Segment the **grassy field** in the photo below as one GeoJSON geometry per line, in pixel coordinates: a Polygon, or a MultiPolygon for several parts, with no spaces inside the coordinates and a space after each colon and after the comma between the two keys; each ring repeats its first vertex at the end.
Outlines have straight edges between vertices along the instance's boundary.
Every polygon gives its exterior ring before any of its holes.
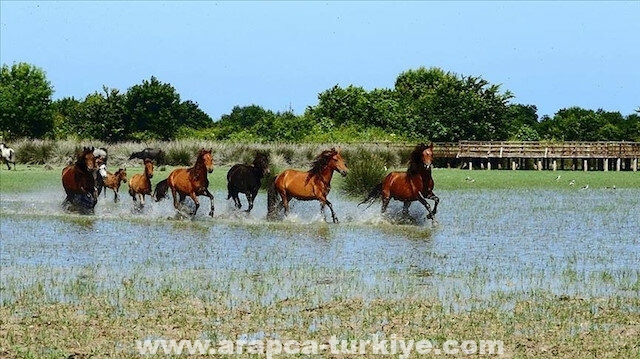
{"type": "MultiPolygon", "coordinates": [[[[39,293],[25,293],[25,298],[16,304],[0,307],[0,358],[82,358],[97,357],[138,358],[135,341],[147,338],[167,338],[186,339],[209,338],[212,342],[245,338],[275,339],[271,333],[277,333],[278,340],[315,340],[323,344],[334,335],[341,339],[368,340],[373,332],[387,339],[393,334],[404,341],[429,339],[436,348],[442,348],[444,340],[503,340],[505,354],[498,357],[514,358],[535,357],[550,358],[637,358],[639,354],[640,319],[636,309],[640,307],[640,299],[592,299],[549,297],[517,301],[513,309],[507,312],[491,309],[451,313],[435,299],[376,300],[369,302],[356,298],[334,300],[312,307],[303,299],[284,300],[269,306],[252,301],[230,307],[224,293],[216,293],[216,300],[203,299],[186,292],[167,292],[152,300],[137,300],[124,287],[119,302],[115,303],[88,291],[79,303],[46,303],[39,293]]],[[[363,355],[330,354],[327,350],[320,357],[343,358],[399,357],[396,355],[373,355],[371,351],[363,355]]],[[[411,357],[438,357],[429,355],[418,356],[414,353],[411,357]]],[[[246,353],[237,357],[257,357],[246,353]]],[[[283,355],[275,357],[283,358],[300,356],[283,355]]]]}
{"type": "MultiPolygon", "coordinates": [[[[565,189],[569,190],[582,188],[588,185],[592,189],[619,188],[640,188],[640,172],[616,172],[550,171],[527,171],[495,170],[491,171],[483,170],[434,169],[435,191],[442,190],[493,189],[565,189]]],[[[44,187],[61,187],[60,178],[62,167],[35,166],[21,166],[15,171],[0,170],[0,192],[27,192],[44,187]]],[[[226,174],[230,166],[221,166],[215,168],[213,173],[209,175],[210,185],[214,190],[221,190],[226,188],[226,174]]],[[[152,185],[166,178],[175,167],[167,166],[160,166],[155,169],[152,185]]],[[[128,177],[143,171],[142,166],[127,167],[128,177]]],[[[343,181],[340,175],[335,175],[333,181],[334,188],[339,190],[343,181]]],[[[115,168],[110,168],[111,172],[115,172],[115,168]]]]}

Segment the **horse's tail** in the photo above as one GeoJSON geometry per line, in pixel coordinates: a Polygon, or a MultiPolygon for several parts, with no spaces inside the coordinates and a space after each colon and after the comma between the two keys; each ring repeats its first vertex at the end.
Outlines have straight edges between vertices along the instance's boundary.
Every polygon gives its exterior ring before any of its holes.
{"type": "Polygon", "coordinates": [[[7,159],[15,165],[15,151],[11,148],[9,148],[9,159],[7,159]]]}
{"type": "Polygon", "coordinates": [[[166,198],[169,187],[167,179],[165,179],[157,183],[157,184],[153,193],[153,198],[154,198],[156,202],[158,202],[164,198],[166,198]]]}
{"type": "Polygon", "coordinates": [[[267,190],[267,219],[275,219],[276,215],[276,207],[279,195],[275,188],[275,180],[268,185],[267,190]]]}
{"type": "Polygon", "coordinates": [[[382,194],[382,189],[383,183],[381,182],[372,189],[364,200],[358,204],[358,206],[365,203],[369,202],[369,204],[367,208],[371,206],[375,200],[381,196],[382,194]]]}

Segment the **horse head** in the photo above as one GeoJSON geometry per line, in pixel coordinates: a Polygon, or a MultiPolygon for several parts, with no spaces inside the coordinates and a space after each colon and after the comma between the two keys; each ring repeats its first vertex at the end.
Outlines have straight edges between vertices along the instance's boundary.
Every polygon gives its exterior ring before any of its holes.
{"type": "Polygon", "coordinates": [[[100,166],[99,164],[98,170],[99,174],[104,178],[106,178],[108,175],[108,173],[106,169],[106,165],[105,164],[101,164],[100,166]]]}
{"type": "Polygon", "coordinates": [[[116,172],[115,174],[122,182],[127,183],[127,177],[126,168],[119,168],[116,172]]]}
{"type": "Polygon", "coordinates": [[[336,162],[335,163],[335,167],[343,177],[347,175],[348,171],[346,164],[341,156],[340,151],[340,149],[336,150],[335,151],[334,149],[335,153],[332,157],[332,161],[336,162]]]}
{"type": "Polygon", "coordinates": [[[417,145],[413,151],[410,156],[410,163],[409,170],[417,171],[422,168],[426,169],[430,169],[432,165],[433,159],[433,142],[428,145],[423,143],[417,145]]]}
{"type": "Polygon", "coordinates": [[[330,150],[326,150],[319,154],[312,163],[312,167],[309,171],[310,175],[320,174],[326,167],[332,171],[338,171],[342,176],[346,176],[348,169],[344,161],[340,155],[340,151],[333,148],[330,150]]]}
{"type": "Polygon", "coordinates": [[[196,164],[200,163],[201,164],[205,167],[208,173],[212,173],[214,169],[214,165],[212,153],[212,149],[206,150],[203,148],[199,150],[197,159],[196,164]]]}
{"type": "Polygon", "coordinates": [[[149,179],[153,177],[153,174],[154,168],[152,160],[148,158],[147,157],[144,161],[144,165],[145,167],[144,172],[147,178],[149,178],[149,179]]]}
{"type": "Polygon", "coordinates": [[[77,159],[76,164],[83,168],[85,168],[90,171],[94,171],[97,167],[96,165],[96,161],[95,157],[93,153],[94,151],[94,147],[84,147],[82,152],[78,155],[77,159]]]}
{"type": "Polygon", "coordinates": [[[256,152],[255,157],[253,163],[254,168],[256,168],[262,170],[263,175],[269,174],[270,173],[269,164],[269,157],[268,153],[262,152],[256,152]]]}

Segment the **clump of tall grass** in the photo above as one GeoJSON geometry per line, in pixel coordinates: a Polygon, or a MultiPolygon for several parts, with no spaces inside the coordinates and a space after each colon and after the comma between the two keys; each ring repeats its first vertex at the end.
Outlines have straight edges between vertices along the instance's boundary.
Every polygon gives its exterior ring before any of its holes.
{"type": "Polygon", "coordinates": [[[178,148],[172,148],[168,149],[165,156],[165,160],[166,164],[173,166],[190,166],[193,162],[192,158],[194,157],[194,152],[192,149],[185,147],[178,148]]]}
{"type": "Polygon", "coordinates": [[[35,141],[25,141],[17,144],[15,149],[17,161],[21,163],[34,164],[47,164],[54,155],[55,145],[52,141],[33,140],[35,141]]]}
{"type": "Polygon", "coordinates": [[[343,155],[348,164],[349,171],[349,175],[345,177],[343,189],[347,194],[354,196],[362,196],[367,194],[374,187],[381,182],[386,172],[386,165],[384,159],[377,154],[372,152],[364,151],[352,152],[354,151],[346,151],[343,155]]]}

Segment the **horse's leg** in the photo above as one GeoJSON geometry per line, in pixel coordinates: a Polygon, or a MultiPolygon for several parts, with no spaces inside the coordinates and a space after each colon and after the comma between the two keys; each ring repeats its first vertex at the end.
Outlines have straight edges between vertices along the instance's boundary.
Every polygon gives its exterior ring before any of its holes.
{"type": "Polygon", "coordinates": [[[281,198],[280,206],[282,206],[283,207],[285,212],[285,216],[288,216],[290,210],[289,203],[291,197],[288,196],[285,190],[281,191],[279,191],[281,198]]]}
{"type": "Polygon", "coordinates": [[[426,198],[434,201],[434,206],[433,211],[431,215],[430,219],[432,219],[432,224],[436,224],[437,222],[435,218],[435,216],[437,212],[437,207],[439,203],[439,197],[437,197],[432,191],[426,198]]]}
{"type": "Polygon", "coordinates": [[[434,220],[433,213],[430,206],[421,192],[419,192],[418,195],[418,201],[424,205],[428,212],[426,218],[434,220]]]}
{"type": "Polygon", "coordinates": [[[253,206],[253,204],[255,196],[252,192],[248,192],[247,194],[246,192],[246,196],[248,203],[248,209],[245,211],[248,213],[252,210],[253,206]]]}
{"type": "Polygon", "coordinates": [[[387,209],[388,205],[390,201],[390,197],[384,197],[383,195],[382,202],[381,213],[385,213],[387,209]]]}
{"type": "MultiPolygon", "coordinates": [[[[325,201],[326,205],[328,206],[331,212],[333,223],[339,223],[339,221],[337,217],[330,201],[326,200],[325,201]]],[[[324,218],[324,204],[323,202],[321,209],[322,207],[323,216],[324,218]]]]}
{"type": "MultiPolygon", "coordinates": [[[[205,187],[204,195],[206,195],[210,200],[210,209],[209,216],[213,217],[214,215],[214,197],[212,193],[207,189],[205,187]]],[[[238,201],[239,203],[239,200],[238,201]]]]}
{"type": "Polygon", "coordinates": [[[179,203],[182,203],[184,197],[181,193],[180,196],[180,201],[178,201],[178,196],[177,192],[175,188],[171,187],[171,189],[173,200],[174,208],[177,210],[179,210],[179,203]]]}
{"type": "Polygon", "coordinates": [[[411,204],[411,201],[404,201],[402,214],[406,217],[409,215],[409,208],[411,204]]]}
{"type": "Polygon", "coordinates": [[[195,192],[191,192],[189,195],[192,200],[194,201],[195,205],[195,209],[192,215],[194,218],[199,207],[200,206],[199,201],[195,192]]]}
{"type": "Polygon", "coordinates": [[[425,198],[427,199],[434,200],[433,216],[435,216],[437,212],[437,208],[439,203],[439,197],[437,196],[432,192],[425,198]]]}

